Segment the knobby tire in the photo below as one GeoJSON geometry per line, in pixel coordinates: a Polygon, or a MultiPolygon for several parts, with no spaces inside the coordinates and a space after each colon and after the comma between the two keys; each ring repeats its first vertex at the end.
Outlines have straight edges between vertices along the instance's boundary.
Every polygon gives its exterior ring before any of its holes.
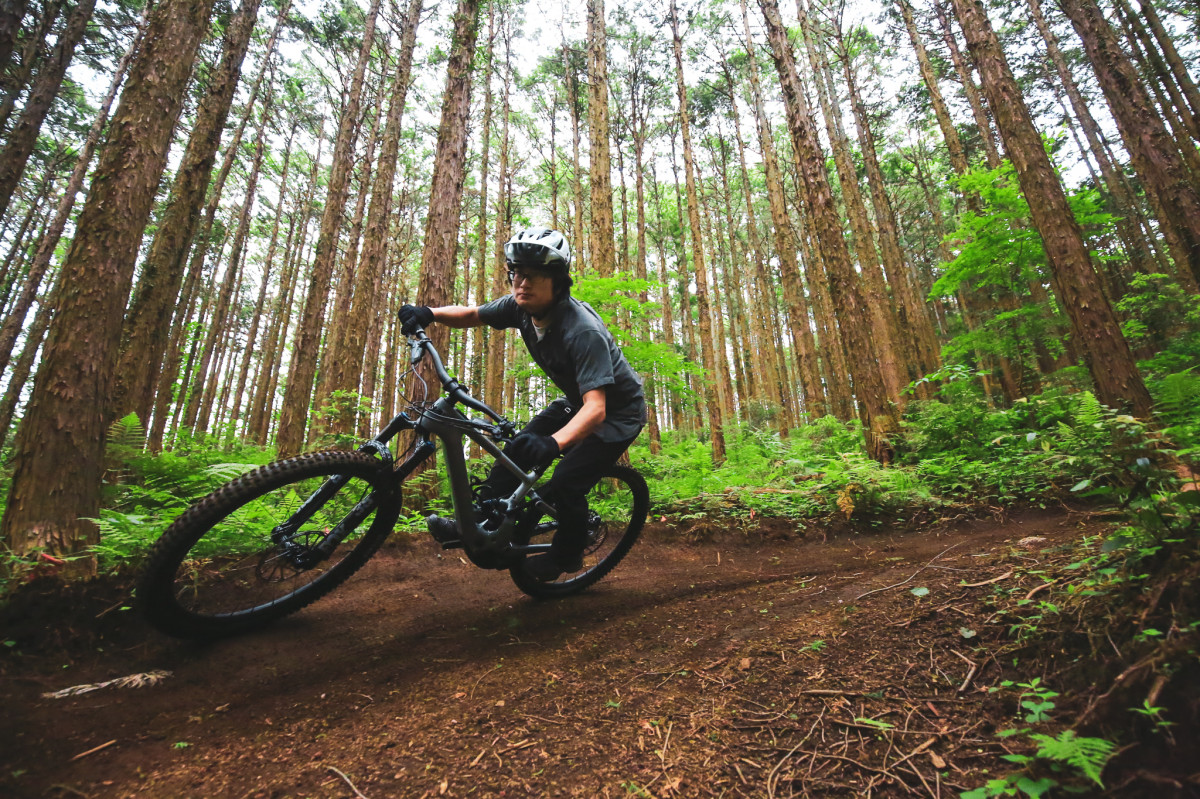
{"type": "MultiPolygon", "coordinates": [[[[253,630],[301,609],[333,590],[365,564],[392,530],[399,513],[400,493],[387,468],[378,460],[364,453],[326,450],[265,465],[230,482],[197,502],[169,526],[152,548],[137,589],[137,599],[144,616],[157,629],[173,636],[196,639],[218,638],[253,630]],[[365,532],[341,542],[328,560],[308,569],[296,567],[279,556],[280,550],[270,539],[271,521],[254,523],[254,512],[265,508],[280,515],[288,513],[293,499],[287,492],[302,484],[298,497],[307,496],[328,477],[348,474],[352,481],[320,507],[319,514],[327,507],[333,520],[351,502],[373,491],[380,502],[373,515],[364,520],[365,532]],[[277,590],[284,593],[267,601],[249,599],[249,606],[215,610],[191,607],[187,597],[200,595],[202,580],[212,578],[203,589],[209,596],[277,590]],[[223,553],[225,530],[214,532],[221,524],[246,533],[234,546],[238,553],[223,553]],[[287,583],[291,578],[297,581],[294,590],[287,583]],[[246,521],[238,521],[240,515],[251,517],[246,521]],[[209,534],[214,541],[202,543],[209,534]],[[229,577],[221,570],[228,566],[229,577]]],[[[315,540],[322,532],[321,528],[308,532],[315,540]]],[[[318,528],[324,517],[316,516],[318,528]]]]}
{"type": "MultiPolygon", "coordinates": [[[[517,563],[510,568],[510,574],[517,587],[530,596],[541,598],[556,598],[575,594],[589,587],[607,575],[625,556],[636,541],[644,525],[649,509],[649,491],[644,478],[634,469],[620,465],[613,465],[606,470],[596,490],[601,490],[613,480],[629,494],[630,506],[622,511],[619,524],[623,529],[609,531],[621,536],[615,545],[601,558],[595,562],[589,562],[589,555],[585,549],[585,568],[578,573],[561,575],[556,581],[544,582],[529,575],[525,570],[524,561],[517,563]]],[[[589,503],[593,512],[597,510],[596,503],[589,493],[589,503]]]]}

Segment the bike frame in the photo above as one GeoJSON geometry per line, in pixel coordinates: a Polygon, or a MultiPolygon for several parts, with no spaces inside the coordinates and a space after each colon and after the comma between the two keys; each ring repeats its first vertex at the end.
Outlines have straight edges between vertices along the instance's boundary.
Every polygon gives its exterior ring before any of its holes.
{"type": "MultiPolygon", "coordinates": [[[[532,491],[545,470],[526,472],[503,452],[498,444],[509,441],[516,433],[515,425],[483,402],[471,395],[446,369],[435,347],[422,328],[409,336],[411,365],[415,366],[428,355],[445,394],[429,406],[422,408],[416,419],[401,411],[372,439],[364,443],[358,450],[378,454],[389,467],[394,461],[388,442],[403,430],[414,430],[418,441],[409,456],[392,470],[397,488],[437,449],[434,439],[442,441],[457,526],[464,551],[475,564],[484,568],[507,568],[515,557],[550,550],[550,543],[528,544],[513,543],[521,515],[515,512],[530,494],[535,507],[545,515],[556,517],[555,510],[532,491]],[[482,527],[476,513],[463,447],[465,435],[520,480],[515,492],[500,500],[504,511],[502,523],[494,530],[482,527]],[[469,419],[457,408],[460,404],[484,414],[488,419],[469,419]]],[[[316,560],[327,557],[381,503],[375,492],[369,493],[304,556],[316,560]]],[[[298,511],[271,533],[274,541],[286,547],[289,535],[299,529],[331,496],[349,481],[348,475],[331,478],[302,504],[298,511]]],[[[550,529],[553,525],[540,525],[538,529],[550,529]]]]}

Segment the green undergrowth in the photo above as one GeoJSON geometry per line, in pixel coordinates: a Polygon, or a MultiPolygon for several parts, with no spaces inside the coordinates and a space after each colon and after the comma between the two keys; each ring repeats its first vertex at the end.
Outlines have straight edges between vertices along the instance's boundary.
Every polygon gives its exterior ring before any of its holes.
{"type": "MultiPolygon", "coordinates": [[[[865,527],[933,514],[1023,506],[1043,507],[1065,498],[1103,498],[1103,493],[1133,479],[1127,469],[1139,459],[1159,459],[1159,452],[1175,446],[1136,420],[1104,407],[1091,392],[1055,387],[1001,409],[989,405],[978,388],[964,380],[943,385],[938,399],[911,402],[906,409],[893,463],[883,467],[866,456],[858,422],[842,423],[828,416],[782,436],[775,431],[745,426],[726,428],[727,460],[714,468],[708,436],[664,438],[661,453],[651,454],[647,440],[640,441],[631,451],[631,461],[649,477],[655,513],[683,522],[717,516],[727,517],[738,529],[747,529],[755,519],[771,516],[801,523],[841,518],[865,527]]],[[[1200,430],[1200,407],[1190,408],[1190,373],[1158,382],[1159,395],[1176,398],[1169,433],[1190,441],[1200,430]]]]}
{"type": "MultiPolygon", "coordinates": [[[[727,427],[725,462],[714,466],[709,434],[666,434],[659,453],[651,454],[646,433],[630,451],[631,462],[649,479],[653,513],[687,536],[721,529],[752,533],[765,518],[801,527],[838,521],[860,529],[906,521],[916,522],[1017,506],[1048,506],[1070,496],[1102,502],[1137,480],[1138,463],[1160,463],[1166,450],[1193,463],[1200,448],[1200,377],[1189,341],[1180,353],[1169,347],[1142,364],[1158,406],[1161,429],[1153,433],[1141,423],[1102,406],[1091,393],[1071,387],[1069,373],[1043,392],[1002,408],[989,405],[970,370],[951,367],[930,379],[938,386],[936,398],[909,402],[895,443],[895,462],[883,467],[866,456],[860,424],[824,417],[781,435],[771,427],[771,409],[751,408],[751,422],[727,427]]],[[[207,438],[179,440],[173,450],[153,455],[140,449],[145,433],[135,416],[118,421],[110,430],[102,509],[96,518],[101,540],[94,550],[103,572],[136,563],[167,525],[197,499],[238,474],[271,461],[274,450],[207,438]]],[[[408,531],[423,528],[415,514],[400,525],[408,531]]],[[[423,493],[410,485],[409,496],[423,493]]]]}
{"type": "Polygon", "coordinates": [[[1187,490],[1176,472],[1159,461],[1146,460],[1134,438],[1114,446],[1116,455],[1130,445],[1123,479],[1098,489],[1118,508],[1121,520],[1104,534],[1011,558],[1008,578],[990,590],[988,622],[1005,630],[1000,641],[982,635],[971,657],[996,669],[984,672],[1010,721],[993,730],[1011,769],[960,795],[968,799],[1053,796],[1113,791],[1113,795],[1142,795],[1169,786],[1181,787],[1192,778],[1191,756],[1200,722],[1200,540],[1200,492],[1187,490]]]}

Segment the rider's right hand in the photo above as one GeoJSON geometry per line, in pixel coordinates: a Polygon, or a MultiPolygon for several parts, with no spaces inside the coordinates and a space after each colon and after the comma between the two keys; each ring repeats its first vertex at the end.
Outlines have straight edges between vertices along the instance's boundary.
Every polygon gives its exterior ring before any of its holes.
{"type": "Polygon", "coordinates": [[[411,335],[416,329],[428,327],[434,320],[433,311],[427,306],[417,306],[409,304],[404,304],[397,313],[401,326],[401,332],[405,335],[411,335]]]}

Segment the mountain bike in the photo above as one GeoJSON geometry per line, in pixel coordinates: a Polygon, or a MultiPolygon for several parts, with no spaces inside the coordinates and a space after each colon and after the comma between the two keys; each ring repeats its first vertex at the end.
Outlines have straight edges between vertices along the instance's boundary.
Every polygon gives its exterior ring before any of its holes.
{"type": "Polygon", "coordinates": [[[179,516],[153,545],[137,587],[137,601],[144,616],[155,628],[179,638],[216,638],[252,630],[301,609],[339,586],[370,559],[393,531],[402,512],[402,484],[442,445],[459,538],[437,542],[445,549],[460,548],[476,567],[508,571],[517,586],[532,597],[551,598],[578,593],[607,575],[633,546],[645,522],[650,500],[646,483],[637,470],[615,463],[588,495],[589,514],[583,570],[544,583],[525,571],[526,557],[550,549],[549,538],[557,528],[555,508],[537,492],[551,465],[527,472],[501,450],[519,432],[515,424],[474,396],[448,372],[431,339],[419,328],[409,336],[409,373],[424,393],[356,450],[326,450],[277,461],[244,474],[204,497],[179,516]],[[473,441],[487,457],[518,478],[519,486],[507,497],[485,498],[468,470],[463,438],[473,441]],[[429,401],[429,386],[416,367],[427,357],[442,387],[436,400],[429,401]],[[398,463],[388,443],[403,431],[413,431],[412,444],[398,463]],[[459,406],[483,415],[469,418],[459,406]]]}

